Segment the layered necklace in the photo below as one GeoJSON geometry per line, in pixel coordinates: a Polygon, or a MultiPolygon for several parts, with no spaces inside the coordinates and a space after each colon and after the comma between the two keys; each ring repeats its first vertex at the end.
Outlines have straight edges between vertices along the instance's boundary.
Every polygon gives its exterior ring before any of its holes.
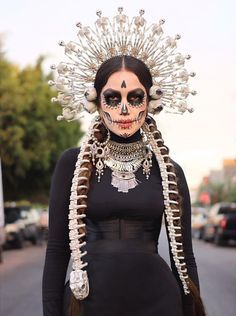
{"type": "Polygon", "coordinates": [[[112,171],[112,175],[111,184],[120,192],[127,193],[131,189],[136,187],[140,181],[136,180],[135,172],[142,166],[143,170],[143,174],[145,174],[148,180],[150,173],[150,169],[152,165],[152,152],[149,146],[147,141],[141,140],[131,143],[119,143],[112,140],[109,140],[105,146],[104,151],[105,153],[103,159],[102,159],[105,166],[109,167],[112,171]]]}

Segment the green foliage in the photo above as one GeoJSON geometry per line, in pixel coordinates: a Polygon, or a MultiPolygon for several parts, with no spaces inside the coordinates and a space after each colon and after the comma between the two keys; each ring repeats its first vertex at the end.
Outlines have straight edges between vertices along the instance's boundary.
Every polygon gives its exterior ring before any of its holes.
{"type": "Polygon", "coordinates": [[[227,201],[230,202],[236,203],[236,185],[234,184],[235,185],[230,185],[227,191],[226,198],[227,201]]]}
{"type": "Polygon", "coordinates": [[[76,146],[82,134],[78,123],[57,122],[56,117],[61,111],[60,106],[52,104],[50,100],[56,94],[54,90],[48,86],[47,82],[51,78],[51,74],[45,75],[42,70],[43,57],[39,58],[34,66],[28,66],[21,70],[20,68],[7,60],[2,52],[0,52],[0,145],[0,154],[3,170],[3,176],[4,194],[5,200],[14,200],[21,199],[46,201],[48,194],[52,172],[58,158],[62,151],[69,147],[76,146]]]}
{"type": "Polygon", "coordinates": [[[210,193],[211,199],[211,204],[214,204],[220,202],[225,201],[226,192],[225,191],[225,187],[223,183],[210,183],[209,186],[210,193]]]}

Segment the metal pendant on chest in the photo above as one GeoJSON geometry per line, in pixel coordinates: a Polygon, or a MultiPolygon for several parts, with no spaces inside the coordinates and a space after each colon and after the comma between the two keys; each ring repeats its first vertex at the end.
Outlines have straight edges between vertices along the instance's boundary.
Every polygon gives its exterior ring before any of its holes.
{"type": "Polygon", "coordinates": [[[152,153],[150,149],[145,142],[139,141],[134,143],[126,144],[122,144],[111,141],[106,145],[109,149],[109,154],[104,160],[104,164],[109,167],[112,171],[111,185],[118,189],[118,192],[126,193],[130,190],[136,187],[140,182],[138,179],[136,179],[135,173],[142,165],[143,169],[143,174],[145,174],[148,180],[150,173],[150,169],[152,165],[152,153]]]}

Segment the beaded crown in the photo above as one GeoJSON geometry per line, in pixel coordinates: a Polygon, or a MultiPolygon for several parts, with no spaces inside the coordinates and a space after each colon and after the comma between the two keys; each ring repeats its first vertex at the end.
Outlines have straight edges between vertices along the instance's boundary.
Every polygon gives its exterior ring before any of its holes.
{"type": "Polygon", "coordinates": [[[57,97],[52,99],[53,102],[59,102],[63,108],[62,115],[58,116],[58,120],[65,119],[69,121],[80,118],[80,114],[84,109],[84,95],[86,88],[93,86],[96,73],[103,62],[115,56],[130,55],[141,60],[146,64],[150,71],[153,79],[153,84],[160,89],[162,95],[161,99],[163,108],[169,113],[175,113],[182,114],[187,111],[191,112],[194,110],[187,105],[186,99],[190,94],[195,95],[196,91],[190,89],[188,83],[189,77],[194,77],[196,73],[187,71],[185,67],[186,60],[191,59],[190,55],[184,55],[176,51],[177,45],[177,41],[182,37],[178,34],[173,37],[164,35],[163,29],[164,19],[161,19],[158,23],[148,24],[144,17],[144,10],[139,10],[139,15],[130,19],[124,12],[123,7],[118,7],[118,14],[111,19],[102,15],[100,10],[96,12],[98,17],[93,28],[89,26],[83,26],[80,22],[76,24],[78,28],[78,42],[70,41],[66,43],[60,40],[59,45],[63,46],[65,50],[65,54],[69,57],[70,62],[61,62],[57,65],[52,65],[51,68],[57,71],[58,75],[55,81],[50,80],[49,84],[55,86],[59,93],[57,97]]]}

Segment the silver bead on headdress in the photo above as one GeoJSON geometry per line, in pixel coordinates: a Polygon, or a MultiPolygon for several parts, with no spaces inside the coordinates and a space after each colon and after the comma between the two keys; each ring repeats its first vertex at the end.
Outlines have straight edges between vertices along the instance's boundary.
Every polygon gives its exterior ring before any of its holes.
{"type": "Polygon", "coordinates": [[[139,10],[139,15],[130,19],[124,13],[122,7],[118,7],[118,14],[111,19],[103,16],[100,10],[96,12],[98,18],[95,22],[94,28],[77,23],[78,31],[78,42],[71,41],[67,43],[60,41],[59,44],[65,48],[65,53],[71,61],[69,62],[60,62],[57,66],[52,64],[51,68],[58,71],[58,76],[54,81],[50,80],[49,84],[55,86],[59,93],[57,97],[52,99],[53,102],[59,102],[63,108],[62,115],[58,116],[59,120],[63,119],[70,121],[78,119],[82,111],[85,110],[91,113],[96,112],[96,106],[95,101],[97,96],[93,86],[96,73],[103,62],[115,56],[130,55],[143,61],[147,65],[152,75],[153,81],[153,85],[149,93],[151,98],[148,109],[149,113],[155,114],[160,112],[163,108],[169,113],[175,113],[182,114],[187,111],[193,112],[192,108],[188,107],[186,99],[190,94],[195,95],[196,91],[189,88],[188,83],[189,77],[195,77],[195,72],[188,72],[185,68],[185,62],[192,56],[176,52],[177,42],[180,38],[179,33],[173,37],[164,35],[163,28],[165,20],[161,19],[158,23],[148,24],[144,17],[144,10],[139,10]],[[88,90],[93,97],[88,97],[88,90]]]}

